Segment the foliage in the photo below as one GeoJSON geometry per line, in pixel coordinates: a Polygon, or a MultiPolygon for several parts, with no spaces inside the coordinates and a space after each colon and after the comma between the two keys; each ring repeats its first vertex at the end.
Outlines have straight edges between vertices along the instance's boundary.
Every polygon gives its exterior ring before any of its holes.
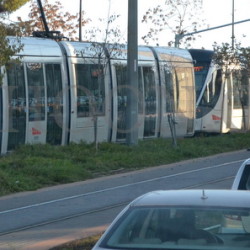
{"type": "MultiPolygon", "coordinates": [[[[55,4],[49,4],[48,0],[43,0],[43,8],[47,23],[51,31],[60,31],[63,36],[67,36],[72,40],[78,40],[78,36],[79,20],[79,13],[72,15],[68,12],[63,12],[63,7],[60,1],[56,1],[55,4]]],[[[20,17],[18,17],[19,25],[22,30],[22,34],[25,36],[30,36],[35,31],[42,31],[46,30],[40,17],[41,13],[38,5],[36,0],[31,0],[30,5],[30,12],[28,16],[30,20],[25,21],[20,17]]],[[[82,26],[86,25],[90,20],[82,18],[82,26]]],[[[82,12],[83,17],[85,12],[82,12]]]]}
{"type": "MultiPolygon", "coordinates": [[[[93,63],[98,65],[98,86],[101,86],[103,80],[106,74],[106,70],[108,70],[108,65],[110,58],[114,57],[118,57],[122,55],[122,51],[125,46],[120,43],[124,42],[121,31],[119,26],[116,25],[116,22],[120,16],[115,14],[111,14],[110,11],[111,4],[110,0],[109,1],[109,8],[108,12],[107,19],[101,18],[99,20],[100,24],[85,30],[84,37],[85,40],[91,43],[91,46],[85,49],[89,51],[81,51],[82,55],[91,53],[93,59],[93,63]],[[104,30],[99,27],[103,27],[102,23],[106,23],[104,30]]],[[[101,96],[97,96],[97,98],[89,98],[92,100],[91,107],[92,107],[91,112],[93,119],[95,131],[94,138],[96,150],[98,150],[98,143],[97,139],[98,127],[98,112],[100,104],[101,103],[97,101],[102,99],[101,96]]],[[[99,90],[95,93],[101,94],[99,90]]],[[[87,60],[91,60],[88,57],[87,60]]],[[[92,93],[89,94],[92,95],[92,93]]]]}
{"type": "MultiPolygon", "coordinates": [[[[19,40],[17,37],[17,42],[14,44],[9,44],[7,37],[7,35],[11,32],[13,32],[13,29],[12,29],[2,21],[0,21],[0,35],[1,33],[0,40],[0,67],[8,63],[11,59],[11,57],[22,49],[22,45],[21,45],[19,40]]],[[[8,15],[7,14],[12,12],[20,7],[27,2],[29,1],[27,0],[0,0],[0,8],[1,18],[4,18],[4,15],[8,15]]],[[[0,86],[2,82],[2,74],[0,74],[0,86]]]]}
{"type": "Polygon", "coordinates": [[[243,70],[247,70],[248,72],[248,76],[250,73],[250,47],[241,47],[240,50],[240,54],[239,59],[242,71],[243,70]]]}
{"type": "Polygon", "coordinates": [[[0,23],[0,34],[1,32],[0,41],[0,66],[2,66],[6,64],[10,61],[11,57],[16,53],[21,50],[22,47],[18,38],[16,38],[16,41],[18,41],[14,44],[10,44],[7,38],[6,39],[7,33],[6,26],[0,23]]]}
{"type": "Polygon", "coordinates": [[[240,63],[240,55],[241,51],[240,44],[236,44],[234,47],[227,43],[222,43],[222,45],[218,45],[217,43],[214,43],[213,47],[215,52],[213,58],[214,62],[221,68],[223,69],[226,74],[230,71],[230,72],[234,71],[235,72],[239,70],[241,66],[240,63]]]}
{"type": "Polygon", "coordinates": [[[250,71],[250,47],[241,47],[241,43],[236,43],[235,45],[231,45],[228,43],[222,43],[222,45],[218,45],[217,43],[214,43],[213,47],[215,52],[213,58],[213,59],[218,66],[224,69],[224,71],[225,71],[229,70],[235,73],[241,72],[239,71],[244,70],[250,71]]]}
{"type": "MultiPolygon", "coordinates": [[[[147,44],[151,41],[158,42],[158,36],[160,32],[170,31],[172,33],[176,35],[182,35],[188,32],[192,32],[197,30],[201,23],[205,22],[199,18],[202,12],[202,0],[165,0],[165,5],[161,6],[159,5],[153,8],[148,9],[143,18],[142,22],[150,24],[150,28],[147,34],[142,37],[142,38],[147,44]]],[[[184,43],[187,47],[190,46],[189,42],[195,39],[190,36],[186,38],[184,43]]],[[[173,45],[176,41],[171,40],[167,42],[169,46],[173,45]]]]}
{"type": "Polygon", "coordinates": [[[115,22],[119,19],[120,15],[112,14],[113,15],[108,14],[108,18],[107,19],[101,18],[99,19],[99,23],[105,23],[107,24],[104,30],[100,28],[104,25],[97,25],[88,29],[86,29],[84,35],[84,39],[87,41],[94,42],[99,41],[102,43],[109,44],[120,43],[124,43],[124,39],[121,32],[120,27],[115,25],[115,22]]]}
{"type": "Polygon", "coordinates": [[[94,246],[97,241],[100,237],[102,235],[94,235],[96,236],[91,236],[86,238],[77,240],[70,242],[67,243],[56,247],[51,248],[50,250],[83,250],[91,250],[94,246]]]}
{"type": "Polygon", "coordinates": [[[107,65],[109,58],[107,58],[106,57],[106,53],[105,49],[103,47],[104,44],[109,50],[109,57],[113,57],[120,56],[121,54],[121,50],[125,47],[122,45],[125,41],[123,37],[119,26],[116,25],[116,21],[119,19],[120,15],[112,14],[110,14],[110,8],[111,4],[109,0],[109,9],[107,19],[102,18],[98,18],[100,23],[105,23],[107,24],[104,30],[99,27],[103,27],[103,25],[96,25],[96,26],[90,28],[85,30],[84,37],[85,40],[91,43],[91,47],[90,49],[93,54],[93,57],[100,59],[98,60],[102,59],[102,64],[104,67],[107,65]],[[103,58],[106,58],[104,61],[103,58]]]}
{"type": "Polygon", "coordinates": [[[239,86],[239,91],[243,90],[241,88],[243,84],[248,85],[248,79],[250,76],[250,47],[246,47],[246,48],[240,46],[242,45],[238,44],[235,44],[237,45],[233,46],[227,43],[222,43],[222,45],[218,45],[217,43],[214,43],[214,53],[215,51],[213,58],[214,62],[222,69],[226,77],[230,77],[229,76],[231,73],[234,79],[235,79],[234,84],[238,84],[239,86]]]}
{"type": "Polygon", "coordinates": [[[0,0],[0,13],[10,13],[16,10],[29,1],[30,0],[0,0]]]}
{"type": "MultiPolygon", "coordinates": [[[[250,73],[250,47],[244,48],[238,43],[231,45],[227,43],[222,43],[222,45],[218,45],[217,43],[214,43],[214,54],[213,59],[216,64],[222,69],[226,80],[230,79],[230,76],[232,76],[233,82],[233,89],[237,91],[237,94],[235,91],[234,95],[238,95],[241,103],[243,113],[243,117],[245,117],[245,106],[249,105],[248,96],[248,89],[250,73]]],[[[243,124],[244,128],[247,127],[245,123],[246,119],[243,119],[243,124]]]]}
{"type": "Polygon", "coordinates": [[[84,143],[76,144],[71,144],[67,146],[35,145],[23,145],[14,152],[0,158],[0,195],[4,195],[16,192],[34,190],[43,187],[85,180],[101,176],[110,175],[117,173],[124,172],[176,162],[187,159],[189,159],[242,149],[250,147],[250,133],[221,135],[215,136],[178,139],[178,147],[172,147],[172,139],[157,139],[144,141],[140,141],[138,145],[131,147],[121,144],[105,143],[101,143],[97,152],[94,144],[88,144],[84,143]]]}

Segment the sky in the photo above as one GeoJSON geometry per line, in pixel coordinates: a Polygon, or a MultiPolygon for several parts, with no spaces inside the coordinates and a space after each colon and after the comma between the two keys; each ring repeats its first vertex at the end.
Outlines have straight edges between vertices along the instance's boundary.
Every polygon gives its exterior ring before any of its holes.
{"type": "MultiPolygon", "coordinates": [[[[203,9],[202,18],[206,20],[206,25],[198,29],[205,29],[231,23],[232,21],[232,15],[233,11],[232,6],[233,1],[234,1],[234,18],[235,22],[250,19],[249,11],[250,9],[250,0],[209,0],[203,0],[203,9]]],[[[195,35],[196,41],[192,43],[192,48],[200,48],[213,49],[212,45],[216,42],[219,44],[226,43],[224,42],[231,43],[232,31],[232,26],[226,27],[210,31],[200,33],[195,35]]],[[[85,12],[87,17],[91,18],[92,22],[91,27],[94,24],[101,25],[97,20],[100,18],[107,18],[109,9],[108,4],[109,0],[82,0],[82,8],[85,12]]],[[[117,24],[126,38],[128,10],[128,1],[124,0],[111,0],[111,5],[110,14],[120,14],[119,22],[117,24]]],[[[146,33],[147,27],[141,23],[142,18],[148,8],[158,4],[163,4],[165,0],[138,0],[138,44],[144,44],[144,42],[139,38],[146,33]]],[[[236,42],[240,42],[243,47],[250,46],[250,22],[245,22],[243,23],[234,25],[234,33],[236,38],[236,42]]],[[[67,11],[73,14],[77,13],[79,10],[79,0],[59,0],[67,11]]],[[[21,8],[9,17],[14,21],[16,20],[16,16],[20,16],[25,19],[29,10],[29,4],[27,4],[21,8]]],[[[166,30],[159,35],[159,45],[163,46],[167,46],[167,42],[171,39],[171,34],[166,30]]],[[[56,0],[49,0],[50,4],[56,0]]]]}

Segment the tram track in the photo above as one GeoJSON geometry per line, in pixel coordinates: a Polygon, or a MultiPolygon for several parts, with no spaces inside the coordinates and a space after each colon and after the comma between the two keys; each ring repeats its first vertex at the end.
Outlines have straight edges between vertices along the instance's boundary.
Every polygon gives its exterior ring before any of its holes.
{"type": "MultiPolygon", "coordinates": [[[[95,209],[74,214],[67,216],[38,223],[37,223],[23,227],[18,228],[4,232],[0,232],[0,237],[3,236],[12,234],[35,228],[37,228],[56,223],[60,223],[61,222],[79,217],[96,214],[109,210],[110,210],[121,207],[121,208],[125,206],[131,202],[131,199],[127,201],[123,202],[95,209]]],[[[231,176],[223,178],[222,178],[192,185],[186,186],[187,187],[182,187],[182,189],[188,189],[201,188],[205,186],[222,182],[226,181],[233,180],[235,176],[231,176]]]]}
{"type": "Polygon", "coordinates": [[[241,164],[250,156],[248,151],[239,151],[174,164],[167,166],[161,166],[148,169],[144,171],[137,171],[132,173],[110,176],[104,178],[62,186],[39,190],[34,192],[19,194],[2,198],[0,214],[0,249],[9,250],[31,250],[35,249],[46,250],[73,240],[98,234],[103,232],[116,216],[130,201],[144,193],[154,190],[185,189],[230,189],[234,178],[241,164]]]}

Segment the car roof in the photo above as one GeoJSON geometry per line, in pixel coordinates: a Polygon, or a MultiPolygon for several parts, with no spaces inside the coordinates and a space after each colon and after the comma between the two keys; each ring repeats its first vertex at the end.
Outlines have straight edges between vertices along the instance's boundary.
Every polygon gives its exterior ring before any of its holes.
{"type": "Polygon", "coordinates": [[[179,190],[155,191],[147,193],[139,197],[132,202],[131,202],[130,206],[136,207],[143,206],[201,206],[208,207],[206,206],[221,207],[244,208],[250,208],[250,191],[230,190],[199,190],[179,190]]]}

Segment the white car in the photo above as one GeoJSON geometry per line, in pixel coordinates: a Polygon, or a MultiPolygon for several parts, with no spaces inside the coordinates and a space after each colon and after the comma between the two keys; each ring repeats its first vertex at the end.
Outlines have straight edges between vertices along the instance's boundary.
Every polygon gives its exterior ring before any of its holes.
{"type": "Polygon", "coordinates": [[[237,173],[232,186],[232,189],[241,190],[250,190],[250,158],[246,160],[245,160],[241,166],[240,167],[237,173]]]}
{"type": "Polygon", "coordinates": [[[246,191],[232,190],[175,190],[171,191],[156,191],[148,193],[136,199],[132,202],[121,212],[99,240],[92,250],[105,250],[109,249],[130,250],[154,250],[159,249],[171,250],[175,249],[210,250],[250,250],[250,192],[246,191]]]}

